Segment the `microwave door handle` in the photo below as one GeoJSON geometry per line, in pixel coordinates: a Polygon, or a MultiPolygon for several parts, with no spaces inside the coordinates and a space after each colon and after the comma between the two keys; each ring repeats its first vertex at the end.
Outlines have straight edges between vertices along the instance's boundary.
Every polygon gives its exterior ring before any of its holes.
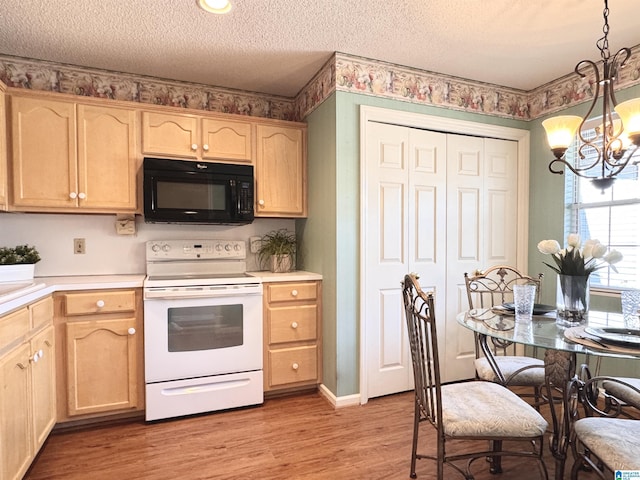
{"type": "Polygon", "coordinates": [[[235,211],[233,212],[233,216],[236,216],[240,209],[240,204],[239,206],[240,201],[239,196],[237,190],[237,184],[236,180],[232,179],[229,182],[231,194],[231,202],[232,208],[235,208],[235,211]]]}

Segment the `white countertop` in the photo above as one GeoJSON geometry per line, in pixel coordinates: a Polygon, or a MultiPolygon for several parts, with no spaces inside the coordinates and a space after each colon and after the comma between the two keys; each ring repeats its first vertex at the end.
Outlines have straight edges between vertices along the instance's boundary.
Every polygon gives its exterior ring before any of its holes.
{"type": "MultiPolygon", "coordinates": [[[[39,277],[34,278],[34,284],[24,289],[24,294],[19,290],[12,294],[7,301],[0,301],[0,315],[10,312],[58,291],[88,290],[122,288],[139,288],[143,286],[145,274],[128,274],[126,275],[98,275],[39,277]]],[[[262,282],[277,282],[322,280],[322,275],[315,273],[303,271],[295,271],[287,273],[274,273],[267,271],[247,272],[253,276],[260,278],[262,282]]]]}

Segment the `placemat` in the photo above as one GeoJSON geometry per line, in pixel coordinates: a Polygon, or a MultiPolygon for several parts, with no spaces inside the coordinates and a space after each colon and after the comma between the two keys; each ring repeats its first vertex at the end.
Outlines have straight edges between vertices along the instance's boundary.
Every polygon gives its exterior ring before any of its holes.
{"type": "Polygon", "coordinates": [[[591,339],[589,335],[584,332],[585,326],[577,326],[575,327],[567,328],[564,332],[565,338],[570,341],[594,349],[616,353],[625,353],[635,355],[640,354],[640,349],[636,348],[631,348],[609,343],[605,343],[607,347],[604,346],[591,339]]]}

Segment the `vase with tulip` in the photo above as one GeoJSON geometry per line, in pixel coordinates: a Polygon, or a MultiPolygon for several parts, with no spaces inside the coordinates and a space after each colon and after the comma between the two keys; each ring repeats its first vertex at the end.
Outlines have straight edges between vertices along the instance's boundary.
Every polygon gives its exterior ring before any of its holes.
{"type": "Polygon", "coordinates": [[[558,274],[557,317],[558,324],[567,325],[576,325],[585,320],[589,306],[589,275],[599,269],[609,265],[616,272],[614,264],[622,260],[622,254],[614,249],[609,251],[607,246],[594,239],[590,239],[582,243],[579,234],[570,234],[567,239],[567,247],[563,249],[556,240],[544,240],[538,243],[538,249],[541,253],[551,255],[556,265],[543,262],[558,274]]]}

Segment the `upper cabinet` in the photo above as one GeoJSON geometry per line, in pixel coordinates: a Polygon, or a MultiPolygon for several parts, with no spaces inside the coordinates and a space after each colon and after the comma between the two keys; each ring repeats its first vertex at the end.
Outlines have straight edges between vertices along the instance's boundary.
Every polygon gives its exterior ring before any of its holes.
{"type": "Polygon", "coordinates": [[[196,115],[152,112],[143,112],[142,116],[143,132],[143,154],[148,155],[173,156],[191,159],[211,160],[252,163],[252,124],[247,122],[223,119],[205,118],[196,115]]]}
{"type": "Polygon", "coordinates": [[[307,217],[307,197],[306,132],[305,128],[276,125],[258,124],[256,128],[257,147],[256,158],[256,208],[255,215],[262,217],[307,217]]]}
{"type": "Polygon", "coordinates": [[[137,208],[136,172],[139,159],[136,155],[137,135],[137,115],[135,111],[123,108],[74,103],[69,101],[35,98],[31,94],[27,96],[11,95],[12,183],[11,209],[27,211],[135,212],[137,208]]]}
{"type": "Polygon", "coordinates": [[[0,81],[0,210],[7,210],[7,164],[6,125],[6,114],[5,85],[0,81]]]}

